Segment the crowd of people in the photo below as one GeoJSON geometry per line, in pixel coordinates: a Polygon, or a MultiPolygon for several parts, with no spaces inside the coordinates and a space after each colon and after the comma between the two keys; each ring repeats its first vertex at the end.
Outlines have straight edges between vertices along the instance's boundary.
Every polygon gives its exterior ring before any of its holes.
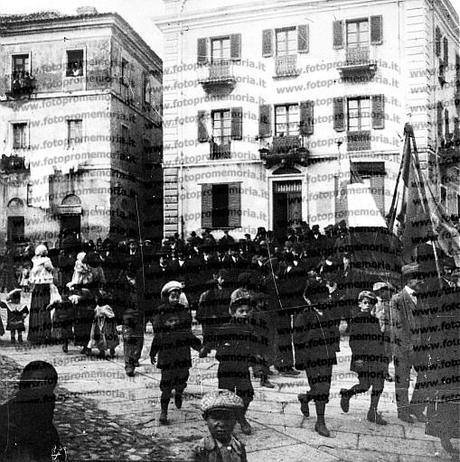
{"type": "MultiPolygon", "coordinates": [[[[191,366],[191,348],[202,358],[215,352],[219,388],[233,392],[241,399],[236,418],[245,434],[252,432],[246,413],[254,395],[250,370],[263,387],[274,388],[270,378],[274,371],[286,376],[297,376],[305,370],[310,390],[298,396],[301,412],[309,417],[309,402],[314,401],[317,418],[315,430],[324,437],[330,436],[325,417],[334,366],[337,362],[341,336],[347,337],[352,351],[350,370],[358,374],[358,384],[340,391],[342,411],[348,412],[352,395],[372,389],[367,420],[379,425],[388,423],[376,409],[386,381],[394,381],[398,418],[405,422],[427,421],[427,432],[439,436],[445,448],[454,454],[450,439],[458,436],[458,406],[459,396],[452,391],[459,379],[459,316],[460,270],[450,263],[444,264],[422,252],[423,258],[400,267],[399,278],[364,270],[357,260],[352,231],[342,223],[320,230],[319,226],[291,228],[282,240],[275,239],[272,232],[259,228],[256,236],[235,240],[228,231],[217,241],[208,229],[199,236],[194,232],[185,240],[176,235],[162,241],[161,247],[131,239],[116,244],[108,239],[81,244],[73,235],[63,240],[60,249],[49,249],[42,243],[33,250],[28,247],[15,262],[22,267],[14,269],[14,257],[3,258],[0,290],[5,287],[9,292],[3,307],[8,310],[7,328],[11,333],[11,341],[21,342],[25,316],[30,315],[27,340],[34,344],[61,343],[66,354],[71,342],[88,356],[96,350],[101,357],[113,357],[122,334],[126,375],[134,376],[142,352],[146,324],[151,322],[154,335],[150,353],[151,360],[161,371],[161,424],[168,424],[168,407],[174,391],[174,404],[180,409],[191,366]],[[410,401],[408,397],[410,371],[413,366],[417,374],[415,390],[410,401]],[[21,293],[27,285],[31,291],[30,311],[21,302],[21,293]],[[195,323],[202,326],[202,338],[194,334],[195,323]],[[388,365],[393,360],[396,377],[390,377],[388,365]]],[[[393,255],[395,259],[399,249],[392,249],[393,255]]]]}

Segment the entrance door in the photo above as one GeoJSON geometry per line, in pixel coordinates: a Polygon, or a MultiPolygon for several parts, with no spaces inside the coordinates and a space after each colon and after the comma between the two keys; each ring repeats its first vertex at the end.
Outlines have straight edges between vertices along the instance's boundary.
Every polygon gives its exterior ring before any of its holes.
{"type": "Polygon", "coordinates": [[[13,217],[8,217],[7,222],[7,238],[10,243],[19,243],[24,241],[24,217],[12,216],[13,217]]]}
{"type": "Polygon", "coordinates": [[[81,238],[80,233],[81,235],[81,216],[77,214],[64,214],[60,216],[60,227],[61,235],[67,235],[74,234],[77,239],[81,238]]]}
{"type": "Polygon", "coordinates": [[[302,210],[301,206],[302,202],[301,184],[301,180],[294,180],[292,181],[278,181],[273,183],[273,231],[276,239],[284,239],[287,233],[288,227],[299,225],[302,219],[302,210]]]}

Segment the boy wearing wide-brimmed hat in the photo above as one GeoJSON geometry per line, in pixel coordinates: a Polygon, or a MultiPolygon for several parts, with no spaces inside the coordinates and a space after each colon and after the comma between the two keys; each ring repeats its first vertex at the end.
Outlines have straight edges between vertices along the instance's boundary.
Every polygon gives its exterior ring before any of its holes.
{"type": "Polygon", "coordinates": [[[26,305],[21,303],[21,289],[18,288],[13,290],[8,293],[5,302],[0,302],[0,307],[7,308],[7,321],[6,330],[9,330],[11,335],[11,343],[16,343],[16,331],[17,333],[17,342],[22,343],[23,341],[22,334],[25,330],[24,321],[29,311],[26,305]]]}

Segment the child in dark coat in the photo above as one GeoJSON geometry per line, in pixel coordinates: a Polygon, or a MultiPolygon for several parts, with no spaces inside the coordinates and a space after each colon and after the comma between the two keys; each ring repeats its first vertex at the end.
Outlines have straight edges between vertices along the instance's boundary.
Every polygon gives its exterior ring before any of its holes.
{"type": "Polygon", "coordinates": [[[6,330],[9,330],[11,335],[11,343],[16,343],[16,331],[17,333],[17,339],[19,343],[23,342],[22,334],[25,330],[24,321],[29,312],[28,307],[21,303],[21,289],[15,289],[8,293],[5,302],[0,302],[0,307],[7,308],[7,321],[6,330]]]}
{"type": "Polygon", "coordinates": [[[251,383],[249,367],[261,361],[260,350],[260,343],[257,337],[255,324],[252,318],[253,310],[248,293],[241,292],[241,298],[232,298],[230,309],[231,319],[227,324],[222,326],[216,351],[216,358],[219,362],[218,371],[218,385],[220,389],[226,389],[232,391],[242,398],[244,405],[244,409],[238,417],[242,432],[248,435],[252,433],[252,429],[245,416],[249,405],[253,399],[254,391],[251,383]]]}
{"type": "Polygon", "coordinates": [[[52,331],[51,333],[54,340],[58,343],[62,343],[62,351],[67,354],[68,350],[69,340],[73,337],[72,327],[75,321],[75,306],[69,299],[70,292],[68,287],[64,287],[61,299],[48,305],[47,310],[52,312],[52,331]]]}
{"type": "Polygon", "coordinates": [[[168,424],[167,415],[169,403],[173,388],[175,391],[175,404],[178,409],[182,408],[183,392],[186,387],[189,376],[189,370],[192,365],[190,347],[198,351],[201,349],[201,341],[193,335],[190,329],[186,326],[184,327],[180,309],[175,311],[170,309],[169,311],[162,314],[158,320],[162,328],[157,330],[153,339],[150,352],[151,363],[155,365],[155,358],[158,354],[157,366],[161,371],[160,391],[162,392],[161,397],[161,412],[159,420],[161,424],[168,424]]]}
{"type": "Polygon", "coordinates": [[[388,368],[388,360],[385,349],[384,338],[380,328],[379,320],[371,314],[371,310],[377,302],[377,298],[371,291],[362,291],[358,297],[358,303],[360,311],[352,320],[351,324],[350,337],[349,343],[352,351],[352,356],[350,370],[358,373],[359,383],[348,390],[341,388],[341,407],[344,412],[348,412],[349,406],[350,398],[356,394],[366,392],[372,386],[371,400],[370,407],[366,418],[371,422],[381,425],[386,425],[387,423],[377,411],[378,403],[384,387],[385,378],[388,368]]]}

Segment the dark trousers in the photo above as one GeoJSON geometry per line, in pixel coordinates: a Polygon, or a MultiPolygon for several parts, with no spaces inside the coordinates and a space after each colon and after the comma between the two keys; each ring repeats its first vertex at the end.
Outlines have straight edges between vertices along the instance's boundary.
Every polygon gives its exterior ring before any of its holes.
{"type": "Polygon", "coordinates": [[[124,350],[125,366],[133,367],[136,362],[140,360],[144,341],[144,323],[143,319],[130,319],[124,321],[122,329],[124,344],[124,350]]]}
{"type": "Polygon", "coordinates": [[[276,369],[281,370],[292,368],[294,363],[292,345],[292,330],[291,315],[281,311],[276,317],[275,355],[275,365],[276,369]]]}
{"type": "Polygon", "coordinates": [[[226,389],[231,391],[241,397],[246,408],[247,408],[253,399],[254,393],[250,378],[250,374],[248,366],[245,368],[240,365],[235,365],[234,363],[220,362],[217,373],[218,377],[218,387],[221,389],[226,389]]]}
{"type": "Polygon", "coordinates": [[[161,374],[160,389],[162,393],[161,399],[169,399],[171,395],[172,390],[176,390],[176,394],[182,394],[186,387],[189,376],[189,368],[174,368],[172,369],[162,369],[161,374]]]}
{"type": "Polygon", "coordinates": [[[350,396],[355,394],[367,392],[372,386],[371,396],[380,396],[383,391],[384,385],[384,372],[376,372],[364,371],[358,373],[358,377],[359,383],[353,386],[349,391],[350,396]]]}
{"type": "Polygon", "coordinates": [[[306,367],[305,369],[309,384],[310,389],[307,393],[308,400],[313,400],[316,402],[322,402],[326,403],[329,401],[329,397],[332,375],[332,365],[322,365],[324,366],[306,367]]]}
{"type": "Polygon", "coordinates": [[[404,355],[400,354],[395,355],[394,359],[395,369],[395,385],[396,399],[398,414],[403,414],[409,412],[414,415],[422,413],[425,409],[428,397],[425,387],[426,375],[422,369],[425,364],[423,357],[412,353],[404,355]],[[410,371],[413,366],[417,374],[416,383],[412,397],[409,405],[408,393],[410,378],[410,371]]]}

